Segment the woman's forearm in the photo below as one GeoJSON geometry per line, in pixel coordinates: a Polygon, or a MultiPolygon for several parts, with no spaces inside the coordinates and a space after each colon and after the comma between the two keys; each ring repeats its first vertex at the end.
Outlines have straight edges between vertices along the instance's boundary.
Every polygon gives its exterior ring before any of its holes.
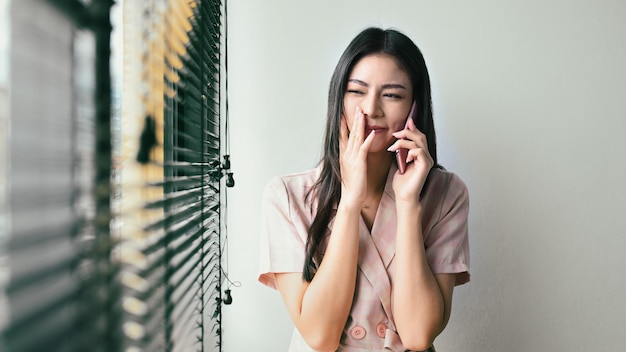
{"type": "Polygon", "coordinates": [[[444,313],[445,309],[442,293],[426,259],[421,222],[421,209],[419,204],[398,204],[397,209],[398,222],[397,229],[395,263],[395,276],[392,289],[394,301],[394,319],[401,339],[406,347],[413,350],[424,350],[431,346],[434,339],[441,331],[445,323],[444,313]]]}
{"type": "Polygon", "coordinates": [[[352,305],[355,287],[359,245],[359,230],[360,208],[359,206],[340,203],[337,211],[328,245],[322,261],[313,279],[306,290],[302,300],[301,315],[301,332],[310,345],[323,349],[330,345],[330,349],[336,348],[335,344],[338,344],[352,305]]]}

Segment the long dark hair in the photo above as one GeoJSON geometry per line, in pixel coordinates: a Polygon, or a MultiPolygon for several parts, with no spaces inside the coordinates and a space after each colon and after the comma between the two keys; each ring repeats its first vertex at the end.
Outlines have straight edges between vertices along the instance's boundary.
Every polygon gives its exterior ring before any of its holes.
{"type": "Polygon", "coordinates": [[[405,35],[393,29],[367,28],[357,35],[348,46],[340,58],[331,79],[329,91],[327,119],[321,163],[321,175],[308,195],[316,199],[318,204],[316,214],[308,233],[306,248],[306,255],[303,271],[303,279],[310,282],[313,278],[323,256],[320,245],[327,231],[327,227],[331,218],[334,206],[339,202],[341,195],[341,177],[339,157],[339,144],[340,120],[343,110],[343,101],[349,75],[355,64],[362,58],[371,54],[386,54],[394,57],[399,65],[408,75],[413,87],[413,99],[416,103],[418,111],[414,120],[416,127],[426,135],[429,151],[434,161],[434,165],[439,166],[437,160],[435,131],[432,116],[432,107],[430,81],[423,55],[415,44],[405,35]]]}

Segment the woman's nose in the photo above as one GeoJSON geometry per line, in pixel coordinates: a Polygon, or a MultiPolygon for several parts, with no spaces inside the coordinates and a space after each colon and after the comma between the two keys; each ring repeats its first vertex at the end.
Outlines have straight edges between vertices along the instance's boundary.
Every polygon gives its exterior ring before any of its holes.
{"type": "Polygon", "coordinates": [[[378,98],[374,96],[369,96],[371,97],[367,97],[361,102],[360,107],[366,117],[373,118],[382,116],[382,111],[380,102],[378,98]]]}

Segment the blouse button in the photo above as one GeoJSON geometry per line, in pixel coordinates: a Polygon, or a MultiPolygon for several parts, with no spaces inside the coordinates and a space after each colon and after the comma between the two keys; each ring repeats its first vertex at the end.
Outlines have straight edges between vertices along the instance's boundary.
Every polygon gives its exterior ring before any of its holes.
{"type": "Polygon", "coordinates": [[[386,336],[386,332],[387,328],[384,324],[378,324],[376,328],[377,333],[379,337],[383,338],[386,336]]]}
{"type": "Polygon", "coordinates": [[[366,333],[365,329],[363,327],[359,326],[356,326],[351,329],[350,333],[352,337],[353,338],[359,340],[364,338],[366,333]]]}

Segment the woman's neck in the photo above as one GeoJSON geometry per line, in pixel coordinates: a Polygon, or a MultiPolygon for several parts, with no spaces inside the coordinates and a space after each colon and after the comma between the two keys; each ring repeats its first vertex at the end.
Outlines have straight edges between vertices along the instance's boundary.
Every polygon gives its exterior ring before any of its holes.
{"type": "Polygon", "coordinates": [[[393,154],[385,151],[381,153],[369,153],[367,159],[367,170],[368,194],[373,195],[382,193],[385,185],[390,166],[393,161],[393,154]]]}

